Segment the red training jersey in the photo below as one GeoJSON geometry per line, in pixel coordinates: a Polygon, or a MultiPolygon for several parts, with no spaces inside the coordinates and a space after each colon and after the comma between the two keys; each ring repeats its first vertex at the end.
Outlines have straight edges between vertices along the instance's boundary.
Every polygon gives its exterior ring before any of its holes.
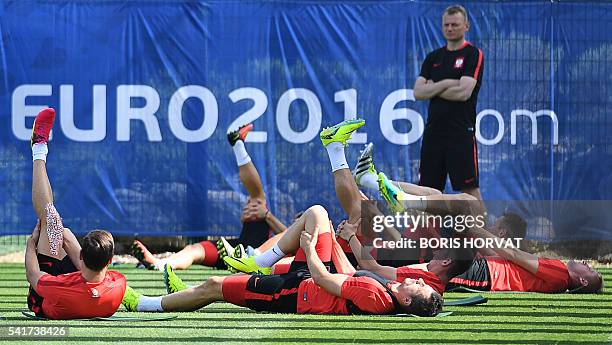
{"type": "Polygon", "coordinates": [[[90,283],[85,280],[80,271],[56,276],[45,274],[38,281],[35,291],[43,298],[42,309],[45,316],[51,319],[69,319],[103,317],[111,317],[119,307],[123,298],[126,288],[126,278],[120,273],[116,271],[107,271],[104,281],[97,283],[90,283]]]}
{"type": "Polygon", "coordinates": [[[418,280],[421,277],[425,283],[433,288],[437,292],[441,295],[444,294],[445,286],[437,275],[431,272],[418,269],[414,269],[407,266],[403,266],[396,269],[396,281],[403,282],[407,278],[418,280]]]}
{"type": "Polygon", "coordinates": [[[299,286],[297,300],[297,312],[301,314],[335,314],[344,315],[349,314],[347,306],[347,300],[349,300],[359,308],[360,310],[374,314],[385,314],[394,311],[394,303],[384,287],[374,279],[367,277],[348,277],[341,286],[341,297],[332,295],[316,284],[312,278],[302,281],[299,286]]]}
{"type": "Polygon", "coordinates": [[[490,275],[491,285],[491,291],[514,291],[535,292],[548,293],[565,292],[568,288],[570,280],[569,273],[565,264],[559,260],[538,258],[538,270],[536,274],[531,273],[517,264],[510,261],[494,257],[487,257],[487,263],[490,275]]]}

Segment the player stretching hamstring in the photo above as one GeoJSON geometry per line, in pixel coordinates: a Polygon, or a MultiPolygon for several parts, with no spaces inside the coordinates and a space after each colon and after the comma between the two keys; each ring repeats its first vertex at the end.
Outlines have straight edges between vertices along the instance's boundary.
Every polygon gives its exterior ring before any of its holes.
{"type": "MultiPolygon", "coordinates": [[[[234,131],[230,131],[227,136],[234,153],[239,169],[239,176],[242,183],[246,188],[249,195],[249,199],[243,210],[241,221],[243,225],[239,238],[226,240],[222,238],[216,242],[204,241],[189,245],[165,259],[158,259],[138,240],[134,241],[133,254],[144,266],[151,269],[155,268],[161,271],[167,262],[173,269],[186,269],[195,263],[211,267],[226,268],[222,258],[226,255],[236,255],[241,256],[245,253],[243,245],[257,248],[267,241],[271,231],[276,234],[283,232],[287,227],[269,211],[266,205],[266,198],[259,174],[246,150],[244,141],[249,133],[253,128],[253,124],[247,124],[234,131]]],[[[275,239],[260,249],[265,250],[279,239],[275,239]]]]}
{"type": "Polygon", "coordinates": [[[33,158],[32,202],[38,218],[37,225],[32,235],[28,238],[25,258],[26,274],[30,287],[28,299],[28,308],[38,316],[53,319],[65,319],[107,317],[113,315],[120,305],[126,289],[126,278],[119,272],[107,270],[107,266],[112,262],[114,244],[112,235],[106,231],[96,230],[89,232],[83,239],[83,248],[69,229],[63,227],[62,221],[53,204],[53,194],[46,170],[46,163],[49,135],[55,119],[55,110],[51,108],[41,110],[35,119],[31,141],[33,158]]]}

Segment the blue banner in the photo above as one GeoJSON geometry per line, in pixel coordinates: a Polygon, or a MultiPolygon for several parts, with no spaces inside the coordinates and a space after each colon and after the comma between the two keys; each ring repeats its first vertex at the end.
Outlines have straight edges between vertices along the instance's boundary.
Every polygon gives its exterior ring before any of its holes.
{"type": "MultiPolygon", "coordinates": [[[[284,222],[311,204],[323,204],[336,222],[344,217],[336,199],[327,156],[317,136],[321,128],[358,115],[368,122],[347,150],[349,164],[354,164],[362,144],[373,141],[376,166],[394,179],[418,181],[419,152],[428,103],[413,101],[412,88],[425,54],[445,44],[441,29],[441,13],[448,4],[435,1],[239,1],[169,1],[86,2],[74,1],[0,1],[0,235],[30,232],[36,220],[31,204],[31,155],[29,141],[33,117],[42,107],[53,106],[58,112],[47,164],[57,208],[67,225],[80,234],[97,227],[122,235],[236,235],[240,229],[239,215],[247,192],[240,184],[236,163],[225,136],[228,128],[252,121],[255,127],[245,145],[262,177],[270,209],[284,222]]],[[[478,127],[480,183],[485,200],[612,200],[612,120],[612,63],[612,7],[609,3],[532,1],[518,2],[475,1],[467,6],[471,27],[467,38],[484,52],[485,69],[478,104],[478,127]]],[[[610,229],[574,232],[555,230],[558,238],[610,236],[610,229]]],[[[554,224],[551,214],[537,215],[523,212],[530,221],[544,217],[554,224]]],[[[530,238],[550,239],[550,232],[529,233],[530,238]]]]}

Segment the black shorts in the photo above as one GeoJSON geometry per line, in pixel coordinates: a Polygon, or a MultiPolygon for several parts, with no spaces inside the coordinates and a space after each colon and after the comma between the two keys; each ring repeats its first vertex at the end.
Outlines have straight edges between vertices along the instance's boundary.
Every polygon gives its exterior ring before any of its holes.
{"type": "Polygon", "coordinates": [[[256,221],[248,222],[243,223],[241,233],[237,239],[232,239],[227,241],[233,246],[234,246],[240,243],[245,247],[250,246],[254,248],[257,248],[270,238],[270,227],[264,219],[260,221],[256,221]]]}
{"type": "MultiPolygon", "coordinates": [[[[294,272],[296,272],[300,271],[309,272],[308,266],[306,261],[299,261],[293,260],[290,265],[290,267],[288,271],[289,273],[294,272]]],[[[334,274],[338,272],[335,266],[332,261],[326,261],[322,262],[325,267],[327,271],[334,274]]]]}
{"type": "Polygon", "coordinates": [[[479,187],[478,158],[477,148],[475,136],[468,136],[446,137],[426,132],[423,137],[421,150],[420,173],[420,185],[429,187],[444,191],[447,174],[450,178],[453,190],[458,191],[479,187]]]}
{"type": "Polygon", "coordinates": [[[306,271],[301,270],[280,275],[237,275],[225,277],[222,288],[224,300],[230,303],[246,307],[256,311],[263,311],[281,313],[297,313],[297,307],[298,289],[301,282],[306,279],[310,278],[310,274],[306,271]]]}
{"type": "Polygon", "coordinates": [[[350,252],[344,252],[348,260],[353,267],[358,267],[358,262],[354,253],[350,252]]]}
{"type": "MultiPolygon", "coordinates": [[[[61,260],[41,254],[37,255],[40,270],[54,276],[79,271],[67,255],[61,260]]],[[[45,317],[42,309],[43,299],[32,287],[30,287],[28,297],[28,308],[38,316],[45,317]]]]}
{"type": "Polygon", "coordinates": [[[491,286],[490,275],[487,263],[486,258],[480,258],[474,260],[469,268],[462,274],[453,278],[446,286],[447,291],[457,287],[466,287],[477,290],[485,291],[489,291],[491,286]]]}

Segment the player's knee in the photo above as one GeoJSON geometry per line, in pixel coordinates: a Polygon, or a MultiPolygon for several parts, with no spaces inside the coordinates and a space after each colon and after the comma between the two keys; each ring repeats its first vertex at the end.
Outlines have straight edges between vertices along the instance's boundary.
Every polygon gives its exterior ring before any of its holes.
{"type": "Polygon", "coordinates": [[[218,289],[220,289],[222,285],[222,283],[224,279],[223,277],[215,276],[208,278],[207,281],[207,282],[211,288],[218,289]]]}
{"type": "Polygon", "coordinates": [[[479,200],[480,193],[479,188],[467,188],[469,189],[464,189],[460,192],[462,192],[460,195],[471,200],[479,200]]]}
{"type": "Polygon", "coordinates": [[[192,251],[196,249],[196,246],[202,246],[199,244],[191,244],[186,246],[185,246],[183,250],[185,250],[192,251]]]}
{"type": "Polygon", "coordinates": [[[328,214],[326,210],[323,206],[319,205],[314,205],[307,209],[306,213],[310,214],[311,215],[319,217],[323,217],[328,218],[328,214]]]}
{"type": "Polygon", "coordinates": [[[479,210],[480,206],[480,200],[473,196],[466,193],[462,193],[458,195],[459,202],[457,204],[460,208],[460,213],[465,214],[474,214],[479,210]]]}
{"type": "Polygon", "coordinates": [[[214,276],[209,278],[208,278],[205,282],[198,286],[198,288],[206,292],[221,290],[222,283],[223,281],[223,277],[214,276]]]}

